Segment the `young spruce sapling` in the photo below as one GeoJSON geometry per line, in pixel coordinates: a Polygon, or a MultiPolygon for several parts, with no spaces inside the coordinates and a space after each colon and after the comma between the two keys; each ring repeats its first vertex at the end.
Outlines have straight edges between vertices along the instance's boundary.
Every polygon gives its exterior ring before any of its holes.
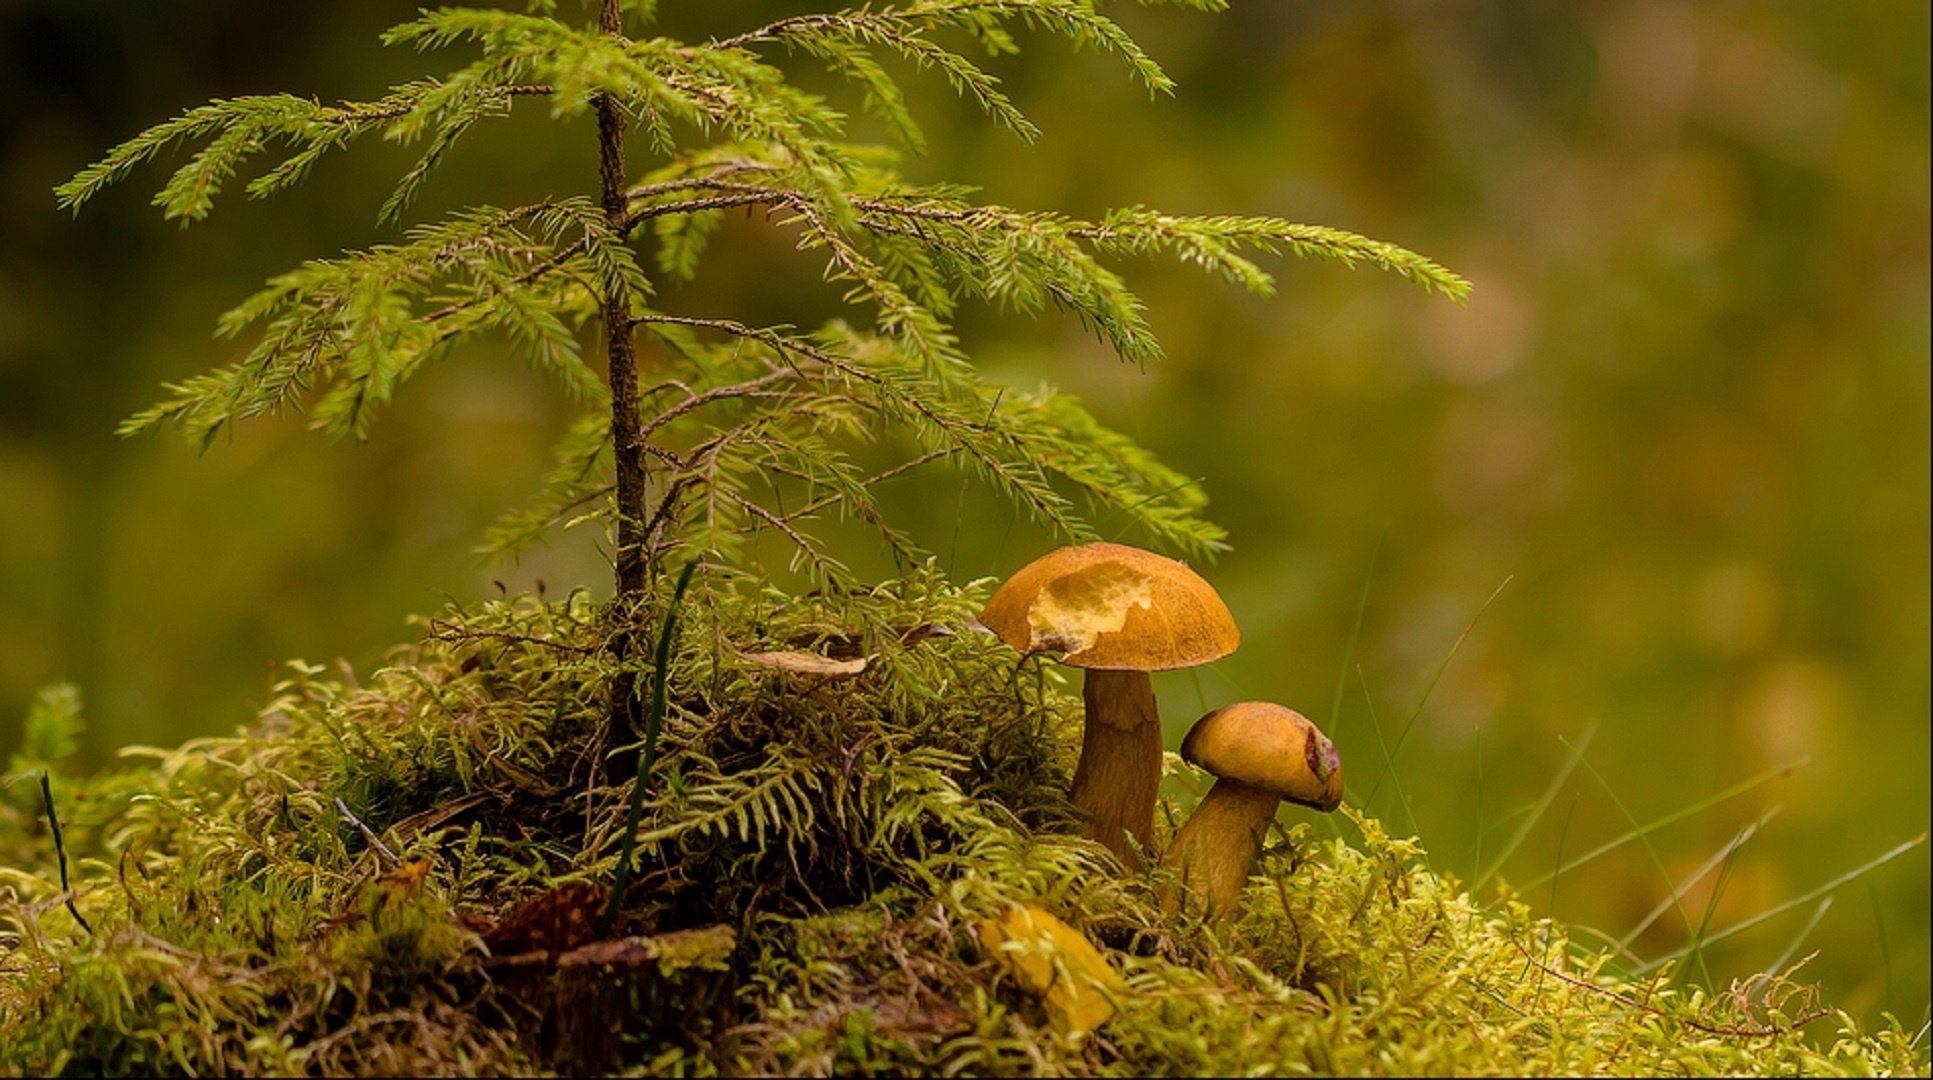
{"type": "MultiPolygon", "coordinates": [[[[1131,206],[1093,221],[973,202],[963,185],[909,183],[895,171],[892,152],[848,141],[848,117],[792,80],[796,65],[823,64],[857,85],[863,103],[914,154],[925,146],[899,76],[929,70],[1023,141],[1039,133],[972,51],[994,56],[1017,50],[1016,28],[1043,32],[1115,55],[1153,93],[1172,89],[1168,75],[1094,0],[917,0],[790,17],[700,42],[651,36],[657,0],[597,0],[586,14],[531,0],[526,10],[438,7],[387,31],[384,44],[465,53],[456,65],[368,100],[326,104],[290,93],[215,99],[133,137],[56,189],[60,205],[74,209],[166,149],[193,148],[153,198],[168,219],[200,220],[238,172],[254,171],[242,190],[257,199],[297,185],[323,157],[370,136],[424,147],[377,215],[396,226],[450,148],[515,108],[546,107],[555,120],[594,116],[598,170],[583,188],[512,208],[477,206],[406,228],[395,241],[308,262],[276,277],[218,320],[222,337],[255,336],[239,361],[170,386],[167,399],[124,423],[124,434],[172,424],[205,446],[234,422],[303,409],[319,430],[360,439],[410,376],[483,335],[503,335],[586,409],[564,440],[542,502],[493,529],[487,549],[507,554],[555,526],[600,521],[614,529],[615,594],[608,641],[616,666],[605,745],[636,742],[641,730],[645,605],[664,569],[700,557],[708,571],[741,565],[745,536],[762,528],[782,535],[822,585],[844,582],[847,568],[813,536],[809,520],[836,511],[874,526],[896,553],[916,554],[915,543],[885,519],[869,490],[881,479],[941,458],[969,469],[1070,543],[1097,538],[1071,493],[1166,548],[1198,556],[1219,548],[1223,533],[1198,515],[1205,499],[1194,487],[1062,394],[1009,394],[978,375],[949,321],[962,301],[1069,312],[1129,362],[1161,355],[1136,296],[1103,260],[1132,255],[1177,256],[1261,294],[1273,283],[1251,256],[1280,253],[1376,265],[1460,301],[1468,284],[1412,251],[1340,230],[1263,217],[1183,217],[1131,206]],[[692,278],[725,212],[741,208],[792,234],[864,317],[807,330],[763,323],[755,315],[661,308],[655,285],[692,278]],[[898,467],[869,477],[849,454],[856,443],[887,435],[910,447],[898,467]],[[602,349],[603,378],[585,356],[602,349]]],[[[1214,11],[1224,0],[1177,0],[1183,6],[1214,11]]]]}

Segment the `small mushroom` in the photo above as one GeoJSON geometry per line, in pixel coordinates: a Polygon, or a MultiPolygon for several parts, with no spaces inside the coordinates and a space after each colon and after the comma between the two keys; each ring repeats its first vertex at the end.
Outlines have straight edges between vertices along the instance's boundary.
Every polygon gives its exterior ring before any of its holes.
{"type": "Polygon", "coordinates": [[[1000,919],[981,919],[976,928],[982,949],[999,958],[1031,992],[1044,998],[1055,1021],[1071,1035],[1084,1035],[1107,1021],[1115,1012],[1115,999],[1126,990],[1125,982],[1085,936],[1047,911],[1030,904],[1009,904],[1000,919]]]}
{"type": "MultiPolygon", "coordinates": [[[[1182,742],[1181,757],[1218,777],[1215,784],[1174,838],[1163,864],[1176,869],[1198,903],[1210,914],[1234,911],[1265,833],[1282,799],[1328,813],[1340,805],[1343,791],[1342,765],[1332,743],[1300,712],[1267,702],[1242,702],[1211,711],[1196,723],[1182,742]]],[[[1163,896],[1164,907],[1173,908],[1172,892],[1163,896]]]]}
{"type": "Polygon", "coordinates": [[[1202,665],[1232,653],[1239,643],[1239,628],[1212,586],[1184,564],[1141,549],[1110,543],[1095,543],[1056,550],[1028,564],[1002,584],[979,617],[982,624],[1010,646],[1026,653],[1057,652],[1063,663],[1084,669],[1083,694],[1085,717],[1082,750],[1072,783],[1071,802],[1090,816],[1090,835],[1128,863],[1135,861],[1129,837],[1146,849],[1152,842],[1153,810],[1160,777],[1162,736],[1149,672],[1202,665]]]}

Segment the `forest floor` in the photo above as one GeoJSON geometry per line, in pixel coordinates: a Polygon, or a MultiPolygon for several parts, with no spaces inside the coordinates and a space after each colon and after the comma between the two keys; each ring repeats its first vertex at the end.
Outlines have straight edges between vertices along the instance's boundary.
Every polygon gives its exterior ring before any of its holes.
{"type": "MultiPolygon", "coordinates": [[[[474,1074],[605,1071],[645,1074],[1926,1074],[1927,1051],[1896,1024],[1869,1032],[1792,976],[1710,989],[1668,965],[1640,978],[1616,976],[1613,955],[1532,914],[1505,886],[1481,903],[1412,843],[1353,811],[1298,822],[1271,838],[1235,916],[1211,922],[1159,903],[1163,871],[1129,872],[1080,832],[1066,793],[1082,719],[1063,674],[967,629],[986,592],[918,574],[867,594],[795,598],[695,588],[681,608],[662,737],[635,831],[638,873],[606,920],[634,782],[598,741],[611,677],[606,613],[581,593],[560,602],[521,597],[444,612],[367,679],[296,661],[250,728],[170,749],[127,747],[117,768],[83,776],[59,766],[81,719],[71,697],[50,693],[31,719],[0,799],[0,1074],[474,1074]],[[1035,913],[1052,914],[1097,950],[1106,968],[1083,975],[1081,946],[1028,929],[1035,913]],[[43,803],[41,775],[49,773],[59,844],[43,803]]],[[[1169,754],[1158,843],[1207,778],[1169,754]]]]}

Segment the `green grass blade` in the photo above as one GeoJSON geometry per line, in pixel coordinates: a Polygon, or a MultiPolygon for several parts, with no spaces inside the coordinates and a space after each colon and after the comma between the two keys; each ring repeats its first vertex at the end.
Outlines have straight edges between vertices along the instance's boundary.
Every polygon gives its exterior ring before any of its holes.
{"type": "MultiPolygon", "coordinates": [[[[1757,926],[1785,912],[1818,899],[1925,843],[1928,838],[1928,833],[1923,833],[1898,845],[1883,854],[1798,897],[1782,902],[1758,914],[1710,935],[1703,940],[1705,945],[1724,940],[1757,926]]],[[[1635,973],[1641,975],[1655,969],[1665,963],[1686,955],[1687,950],[1682,948],[1654,959],[1641,966],[1635,973]]]]}
{"type": "Polygon", "coordinates": [[[1475,850],[1472,861],[1472,874],[1479,872],[1482,864],[1482,847],[1484,832],[1483,790],[1484,786],[1481,747],[1481,723],[1473,724],[1473,737],[1475,758],[1476,782],[1476,823],[1475,850]]]}
{"type": "MultiPolygon", "coordinates": [[[[1554,861],[1561,867],[1562,854],[1578,801],[1581,793],[1574,793],[1572,801],[1568,808],[1559,837],[1554,861]]],[[[1548,918],[1557,919],[1556,899],[1558,882],[1562,874],[1554,872],[1548,876],[1550,887],[1547,903],[1548,918]]]]}
{"type": "Polygon", "coordinates": [[[1886,1011],[1897,1014],[1894,1004],[1894,975],[1889,943],[1878,892],[1871,878],[1865,880],[1873,912],[1884,979],[1884,999],[1886,1011]]]}
{"type": "Polygon", "coordinates": [[[1327,734],[1334,740],[1340,728],[1343,698],[1348,674],[1352,665],[1362,626],[1383,538],[1379,536],[1377,543],[1371,554],[1348,639],[1345,646],[1328,720],[1327,734]]]}
{"type": "Polygon", "coordinates": [[[1748,831],[1726,851],[1720,867],[1719,874],[1698,925],[1693,932],[1688,945],[1694,957],[1699,957],[1702,968],[1702,949],[1713,915],[1727,888],[1736,864],[1737,851],[1754,829],[1748,831]]]}
{"type": "MultiPolygon", "coordinates": [[[[1616,793],[1614,789],[1586,758],[1580,757],[1580,762],[1603,789],[1616,808],[1638,834],[1638,839],[1670,893],[1670,903],[1680,918],[1688,935],[1694,935],[1694,928],[1681,902],[1676,886],[1656,850],[1648,838],[1648,831],[1642,828],[1616,793]]],[[[1709,972],[1703,969],[1702,955],[1696,949],[1697,939],[1693,936],[1689,953],[1699,964],[1706,983],[1711,983],[1709,972]]]]}
{"type": "MultiPolygon", "coordinates": [[[[1385,744],[1381,734],[1379,720],[1366,679],[1359,666],[1358,674],[1373,730],[1385,762],[1385,774],[1391,778],[1394,792],[1399,803],[1404,809],[1412,835],[1420,833],[1409,799],[1391,765],[1391,752],[1385,744]]],[[[1362,804],[1366,812],[1369,808],[1367,798],[1362,804]]],[[[1376,794],[1372,788],[1370,799],[1376,794]]]]}
{"type": "Polygon", "coordinates": [[[1497,874],[1505,863],[1528,837],[1576,766],[1597,730],[1597,725],[1594,721],[1582,734],[1575,746],[1571,747],[1568,759],[1535,805],[1534,811],[1519,827],[1488,867],[1483,869],[1472,883],[1470,892],[1475,895],[1489,879],[1497,874]]]}
{"type": "Polygon", "coordinates": [[[1384,773],[1377,778],[1365,800],[1365,807],[1376,794],[1384,777],[1393,775],[1395,768],[1395,760],[1433,691],[1461,646],[1473,631],[1482,616],[1513,578],[1507,576],[1481,606],[1453,643],[1426,686],[1417,704],[1409,716],[1391,749],[1385,755],[1386,760],[1384,773]]]}
{"type": "Polygon", "coordinates": [[[665,614],[656,649],[653,694],[646,720],[643,745],[637,774],[624,828],[620,856],[608,903],[597,924],[596,933],[599,939],[606,938],[612,928],[631,877],[637,832],[641,819],[648,779],[655,760],[658,736],[667,704],[667,676],[670,664],[671,645],[676,631],[678,610],[698,563],[695,559],[686,564],[679,576],[665,614]]]}
{"type": "MultiPolygon", "coordinates": [[[[1752,837],[1756,831],[1778,813],[1780,807],[1774,807],[1755,822],[1748,825],[1725,844],[1698,868],[1677,886],[1678,894],[1686,893],[1721,864],[1727,862],[1735,851],[1752,837]]],[[[1659,904],[1618,941],[1621,946],[1627,947],[1671,907],[1667,900],[1659,904]]]]}
{"type": "MultiPolygon", "coordinates": [[[[1561,865],[1562,855],[1577,804],[1580,796],[1574,793],[1559,834],[1555,859],[1561,865]]],[[[1548,918],[1554,922],[1557,918],[1556,910],[1557,888],[1561,875],[1553,873],[1550,877],[1550,888],[1547,904],[1548,918]]],[[[1541,995],[1545,973],[1541,966],[1538,969],[1536,988],[1533,993],[1541,1000],[1541,995]]],[[[1530,969],[1531,958],[1527,955],[1525,968],[1519,979],[1527,976],[1530,969]]]]}
{"type": "Polygon", "coordinates": [[[1649,833],[1676,823],[1753,789],[1772,779],[1789,774],[1808,763],[1809,759],[1802,760],[1755,775],[1724,790],[1650,822],[1640,828],[1634,829],[1600,845],[1569,863],[1561,865],[1551,873],[1524,884],[1522,888],[1528,890],[1551,880],[1554,876],[1568,872],[1649,833]]]}

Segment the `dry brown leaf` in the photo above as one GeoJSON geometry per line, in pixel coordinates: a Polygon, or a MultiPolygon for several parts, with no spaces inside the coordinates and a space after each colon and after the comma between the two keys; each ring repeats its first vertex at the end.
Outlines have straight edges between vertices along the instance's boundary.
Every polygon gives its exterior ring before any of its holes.
{"type": "Polygon", "coordinates": [[[741,654],[745,660],[758,665],[801,674],[809,674],[830,677],[848,677],[862,673],[871,661],[869,655],[847,660],[837,660],[812,653],[788,650],[741,654]]]}
{"type": "Polygon", "coordinates": [[[483,935],[483,940],[495,956],[510,956],[528,952],[564,952],[580,947],[592,939],[597,918],[608,895],[604,885],[580,880],[568,882],[546,891],[516,906],[493,928],[483,935]]]}

